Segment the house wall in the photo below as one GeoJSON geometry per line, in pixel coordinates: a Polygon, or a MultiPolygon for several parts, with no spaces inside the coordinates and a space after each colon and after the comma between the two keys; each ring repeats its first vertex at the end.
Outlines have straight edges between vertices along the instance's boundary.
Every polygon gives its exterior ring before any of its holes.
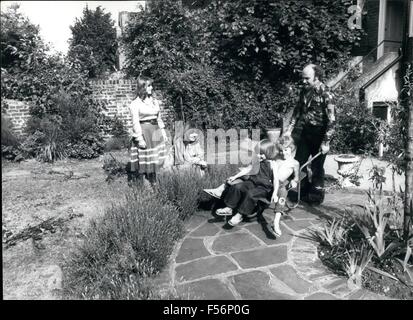
{"type": "Polygon", "coordinates": [[[400,68],[399,64],[397,64],[391,68],[378,79],[368,87],[366,88],[365,93],[365,101],[366,99],[368,109],[372,110],[374,102],[392,102],[397,101],[399,93],[398,89],[398,74],[397,72],[400,68]]]}

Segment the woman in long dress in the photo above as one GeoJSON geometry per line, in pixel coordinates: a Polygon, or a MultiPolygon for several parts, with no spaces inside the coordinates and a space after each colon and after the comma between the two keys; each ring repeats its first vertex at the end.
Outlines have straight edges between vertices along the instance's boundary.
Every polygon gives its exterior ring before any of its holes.
{"type": "Polygon", "coordinates": [[[129,108],[132,118],[132,140],[130,150],[131,172],[141,175],[151,182],[152,184],[156,182],[156,174],[162,166],[166,158],[166,149],[165,145],[167,138],[165,126],[160,114],[160,101],[152,96],[153,87],[153,80],[145,77],[139,77],[137,83],[137,91],[135,99],[131,103],[129,108]]]}

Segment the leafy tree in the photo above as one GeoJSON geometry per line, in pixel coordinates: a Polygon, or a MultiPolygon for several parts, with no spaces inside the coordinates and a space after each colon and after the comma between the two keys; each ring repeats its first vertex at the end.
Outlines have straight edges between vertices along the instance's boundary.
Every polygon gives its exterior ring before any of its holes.
{"type": "Polygon", "coordinates": [[[108,72],[115,70],[117,54],[117,50],[116,29],[110,13],[105,13],[103,9],[99,6],[95,10],[91,10],[86,6],[83,11],[83,15],[80,19],[76,19],[75,25],[70,26],[72,33],[68,55],[72,59],[76,59],[81,62],[82,67],[87,70],[90,78],[101,76],[108,72]]]}
{"type": "Polygon", "coordinates": [[[46,50],[46,46],[40,37],[38,26],[30,22],[30,20],[19,11],[19,5],[13,4],[4,11],[1,12],[0,46],[1,64],[2,71],[6,71],[12,74],[14,73],[26,71],[32,60],[36,58],[36,55],[41,55],[46,50]]]}
{"type": "MultiPolygon", "coordinates": [[[[295,96],[288,94],[289,88],[299,80],[299,72],[306,63],[313,62],[321,64],[326,70],[327,76],[334,74],[347,62],[352,48],[359,41],[359,32],[347,28],[347,9],[352,1],[340,0],[283,1],[263,0],[227,1],[212,0],[206,8],[200,7],[196,10],[188,10],[174,0],[152,1],[150,10],[138,13],[130,22],[123,39],[127,60],[126,72],[131,76],[145,74],[153,77],[164,88],[168,102],[180,108],[175,101],[182,101],[182,107],[192,119],[198,119],[196,124],[206,127],[216,126],[248,128],[274,126],[295,103],[295,96]]],[[[291,92],[297,92],[295,86],[291,92]]]]}
{"type": "Polygon", "coordinates": [[[348,17],[347,8],[352,5],[352,1],[344,0],[317,0],[301,1],[287,0],[283,1],[267,0],[246,0],[241,2],[216,0],[207,9],[212,16],[210,28],[211,32],[209,39],[213,46],[213,53],[215,60],[222,66],[243,78],[260,80],[266,77],[273,82],[282,82],[295,81],[304,65],[311,62],[319,64],[324,67],[328,76],[336,74],[341,67],[347,62],[353,47],[360,39],[360,31],[348,29],[347,24],[348,17]]]}
{"type": "Polygon", "coordinates": [[[100,129],[107,125],[105,117],[100,111],[102,106],[92,99],[90,86],[88,80],[87,72],[81,68],[81,62],[76,59],[68,59],[58,54],[51,54],[40,37],[38,28],[18,11],[19,7],[15,6],[1,15],[2,29],[2,58],[5,57],[4,64],[2,59],[1,94],[3,98],[22,100],[30,102],[30,118],[26,127],[28,138],[21,144],[20,148],[25,155],[39,157],[44,160],[50,161],[65,156],[88,158],[97,156],[103,149],[102,138],[100,129]]]}

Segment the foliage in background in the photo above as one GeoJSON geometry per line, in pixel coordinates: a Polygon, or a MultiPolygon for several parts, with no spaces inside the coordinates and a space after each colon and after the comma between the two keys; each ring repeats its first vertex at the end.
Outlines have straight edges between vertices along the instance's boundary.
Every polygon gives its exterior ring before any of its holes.
{"type": "Polygon", "coordinates": [[[117,48],[116,29],[110,13],[106,13],[99,5],[95,10],[89,9],[87,5],[83,10],[83,16],[75,21],[74,25],[70,27],[72,34],[70,41],[68,56],[70,60],[78,62],[80,67],[88,72],[89,78],[99,77],[115,70],[117,55],[117,48]]]}
{"type": "Polygon", "coordinates": [[[3,71],[10,71],[12,74],[26,71],[28,66],[37,55],[46,49],[45,43],[41,40],[38,26],[34,24],[25,16],[19,12],[19,5],[13,4],[6,10],[1,12],[0,51],[2,74],[3,79],[3,71]]]}
{"type": "Polygon", "coordinates": [[[151,9],[138,13],[130,22],[123,39],[127,60],[126,73],[134,77],[144,74],[153,77],[166,94],[166,100],[178,110],[183,109],[186,116],[194,119],[198,127],[223,127],[262,128],[275,126],[295,104],[294,96],[288,94],[290,85],[299,80],[299,70],[308,62],[317,62],[326,68],[327,75],[336,74],[348,59],[351,47],[359,40],[359,32],[347,28],[347,9],[352,1],[336,0],[314,1],[307,2],[287,1],[280,2],[247,0],[240,3],[214,0],[205,8],[188,11],[176,1],[166,0],[151,2],[151,9]]]}
{"type": "Polygon", "coordinates": [[[129,147],[130,139],[128,132],[122,120],[116,116],[115,117],[111,119],[110,129],[109,133],[111,134],[111,137],[106,140],[105,145],[105,151],[121,150],[122,149],[127,148],[129,147]]]}
{"type": "Polygon", "coordinates": [[[413,85],[413,68],[410,63],[407,68],[403,86],[401,89],[401,95],[402,99],[407,99],[409,103],[402,103],[401,99],[397,104],[393,105],[391,109],[392,123],[389,129],[386,139],[386,145],[387,151],[385,155],[386,159],[392,163],[395,170],[399,172],[399,173],[406,168],[406,163],[404,155],[404,150],[406,149],[408,133],[407,131],[408,127],[408,111],[404,106],[412,105],[413,85]]]}
{"type": "Polygon", "coordinates": [[[360,103],[356,98],[349,97],[345,97],[338,100],[336,104],[336,115],[335,132],[331,144],[331,148],[333,152],[341,153],[364,154],[371,154],[377,152],[381,133],[386,125],[385,125],[383,121],[375,117],[370,113],[366,111],[366,107],[360,103]]]}
{"type": "Polygon", "coordinates": [[[101,133],[98,128],[103,129],[107,128],[107,120],[102,112],[102,106],[91,98],[92,91],[88,81],[88,76],[77,60],[65,60],[61,55],[50,53],[40,37],[38,29],[31,24],[29,20],[20,13],[18,6],[1,13],[2,25],[2,56],[6,58],[6,63],[2,63],[1,92],[2,98],[14,99],[29,102],[31,118],[28,123],[27,128],[28,137],[22,143],[20,153],[26,156],[35,156],[43,160],[51,161],[67,156],[79,158],[90,158],[98,156],[103,150],[101,133]],[[21,34],[16,34],[13,30],[17,30],[21,34]]]}

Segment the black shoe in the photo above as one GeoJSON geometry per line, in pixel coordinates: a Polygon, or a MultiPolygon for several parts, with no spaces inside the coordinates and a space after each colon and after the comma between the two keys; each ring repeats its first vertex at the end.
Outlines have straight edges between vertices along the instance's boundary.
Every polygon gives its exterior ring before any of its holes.
{"type": "Polygon", "coordinates": [[[319,205],[323,203],[325,196],[324,190],[320,191],[314,192],[312,192],[307,195],[306,200],[303,199],[303,202],[304,201],[311,204],[319,205]]]}

